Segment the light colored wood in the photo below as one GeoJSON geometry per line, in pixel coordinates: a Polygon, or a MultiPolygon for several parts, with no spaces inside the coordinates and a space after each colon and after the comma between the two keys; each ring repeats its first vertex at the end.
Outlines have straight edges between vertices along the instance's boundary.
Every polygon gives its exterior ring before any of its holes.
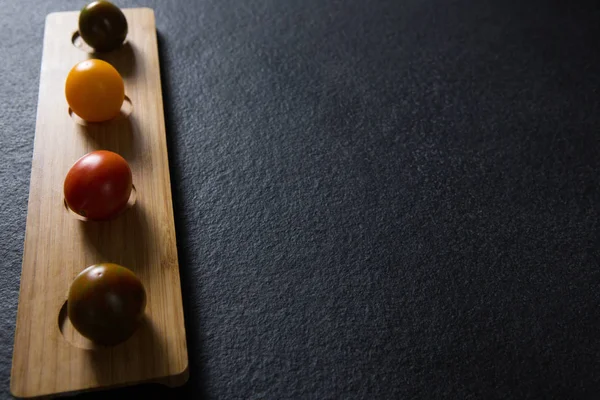
{"type": "Polygon", "coordinates": [[[77,29],[78,12],[52,13],[46,19],[28,210],[10,390],[17,397],[45,396],[150,382],[159,382],[172,386],[182,385],[188,377],[188,361],[174,223],[154,12],[148,8],[124,9],[129,27],[127,43],[121,48],[105,55],[96,56],[74,46],[71,40],[77,29]],[[132,269],[144,283],[148,298],[145,323],[129,340],[112,348],[94,348],[75,332],[67,319],[59,330],[59,314],[73,279],[84,268],[97,262],[114,262],[132,269]],[[63,182],[68,169],[79,157],[95,149],[112,150],[124,156],[130,164],[137,193],[137,204],[113,221],[100,223],[83,222],[74,218],[63,206],[63,182]],[[133,111],[129,116],[105,123],[81,126],[70,117],[64,93],[66,75],[77,62],[96,57],[110,61],[124,77],[126,95],[132,100],[133,111]]]}

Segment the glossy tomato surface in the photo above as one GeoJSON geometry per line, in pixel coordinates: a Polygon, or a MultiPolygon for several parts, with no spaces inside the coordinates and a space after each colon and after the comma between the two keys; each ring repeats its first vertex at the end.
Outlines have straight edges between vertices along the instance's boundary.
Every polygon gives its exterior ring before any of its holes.
{"type": "Polygon", "coordinates": [[[84,336],[98,344],[109,345],[115,345],[127,339],[135,332],[144,313],[146,305],[146,294],[144,286],[138,277],[130,270],[120,265],[109,263],[91,265],[83,271],[75,278],[70,287],[67,304],[68,316],[75,329],[84,336]]]}
{"type": "Polygon", "coordinates": [[[128,28],[127,21],[122,11],[115,5],[107,1],[96,1],[85,6],[81,11],[79,17],[79,33],[82,39],[96,51],[101,52],[106,52],[116,49],[121,46],[127,36],[128,28]]]}
{"type": "Polygon", "coordinates": [[[111,65],[103,60],[89,59],[76,64],[70,71],[66,79],[65,90],[66,99],[72,111],[85,120],[91,122],[102,122],[115,118],[119,113],[125,97],[124,82],[118,71],[111,65]]]}
{"type": "Polygon", "coordinates": [[[126,160],[116,153],[104,150],[98,150],[87,154],[76,161],[67,174],[64,183],[64,194],[67,205],[74,212],[90,220],[105,220],[113,218],[122,212],[126,208],[133,187],[131,170],[126,160]]]}

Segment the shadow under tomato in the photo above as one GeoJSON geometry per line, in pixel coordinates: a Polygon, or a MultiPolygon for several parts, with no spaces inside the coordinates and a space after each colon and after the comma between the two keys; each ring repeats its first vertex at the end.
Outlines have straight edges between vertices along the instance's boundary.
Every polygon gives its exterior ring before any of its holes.
{"type": "Polygon", "coordinates": [[[94,52],[90,54],[91,58],[95,58],[100,59],[109,63],[119,72],[121,76],[125,78],[133,75],[136,70],[136,59],[134,45],[127,40],[122,46],[109,52],[94,52]]]}
{"type": "MultiPolygon", "coordinates": [[[[98,346],[93,349],[86,351],[87,364],[91,367],[100,389],[89,392],[81,392],[77,394],[76,399],[107,399],[106,389],[120,386],[119,382],[115,385],[117,379],[129,376],[132,369],[145,376],[166,376],[170,355],[164,339],[155,327],[150,319],[145,315],[135,333],[127,341],[112,347],[106,347],[98,346]]],[[[135,385],[122,387],[118,391],[112,391],[112,395],[122,398],[148,397],[153,398],[181,398],[185,387],[170,388],[164,384],[150,381],[135,385]]]]}
{"type": "Polygon", "coordinates": [[[83,234],[84,244],[89,252],[94,255],[95,263],[106,262],[116,263],[132,270],[143,282],[147,282],[151,277],[149,273],[151,264],[159,262],[152,249],[153,239],[153,229],[142,203],[138,200],[134,205],[112,220],[104,221],[80,221],[80,228],[83,234]]]}
{"type": "Polygon", "coordinates": [[[84,135],[86,140],[90,142],[92,148],[99,150],[108,150],[117,153],[124,157],[128,161],[136,160],[136,152],[134,134],[137,130],[137,125],[134,115],[126,117],[119,117],[110,121],[99,123],[88,123],[85,125],[77,124],[77,130],[79,134],[84,135]]]}
{"type": "Polygon", "coordinates": [[[166,375],[169,355],[163,339],[148,316],[144,315],[135,332],[125,341],[113,346],[98,346],[86,352],[89,361],[99,385],[111,385],[126,377],[131,377],[132,373],[138,375],[137,379],[149,376],[157,376],[166,375]]]}

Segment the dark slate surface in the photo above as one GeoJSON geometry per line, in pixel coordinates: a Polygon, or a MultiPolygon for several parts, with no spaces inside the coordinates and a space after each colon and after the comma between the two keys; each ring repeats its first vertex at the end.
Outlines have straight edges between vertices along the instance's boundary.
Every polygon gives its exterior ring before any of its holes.
{"type": "MultiPolygon", "coordinates": [[[[207,0],[188,3],[182,1],[120,1],[121,6],[145,5],[155,9],[159,34],[165,107],[191,370],[190,384],[173,392],[152,385],[109,392],[114,397],[153,393],[224,399],[351,399],[392,398],[415,399],[598,398],[600,390],[600,323],[598,209],[600,10],[592,1],[441,1],[207,0]]],[[[0,392],[8,397],[11,358],[34,131],[44,18],[48,12],[81,8],[82,1],[3,1],[0,13],[0,150],[0,298],[0,392]]],[[[106,398],[104,393],[83,398],[106,398]]]]}

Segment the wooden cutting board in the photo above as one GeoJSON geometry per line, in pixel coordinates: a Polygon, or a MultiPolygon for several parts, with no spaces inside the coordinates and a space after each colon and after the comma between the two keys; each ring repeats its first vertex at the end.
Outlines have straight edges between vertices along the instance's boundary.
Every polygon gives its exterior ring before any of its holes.
{"type": "Polygon", "coordinates": [[[157,381],[172,386],[182,385],[188,378],[188,362],[171,191],[154,11],[146,8],[123,9],[130,28],[124,47],[110,53],[95,55],[73,44],[82,44],[77,39],[78,12],[51,13],[46,20],[27,220],[10,389],[15,397],[29,397],[59,394],[157,381]],[[148,298],[145,318],[141,326],[129,340],[115,347],[97,347],[76,332],[66,317],[65,304],[69,287],[76,275],[88,266],[99,262],[112,262],[131,268],[144,284],[148,298]],[[84,154],[97,149],[111,150],[120,154],[130,163],[136,194],[136,204],[115,220],[99,223],[79,221],[64,208],[63,181],[71,165],[84,154]],[[64,84],[68,73],[75,64],[89,58],[101,58],[114,65],[124,78],[126,94],[133,108],[115,120],[100,124],[80,125],[70,113],[64,94],[64,84]]]}

